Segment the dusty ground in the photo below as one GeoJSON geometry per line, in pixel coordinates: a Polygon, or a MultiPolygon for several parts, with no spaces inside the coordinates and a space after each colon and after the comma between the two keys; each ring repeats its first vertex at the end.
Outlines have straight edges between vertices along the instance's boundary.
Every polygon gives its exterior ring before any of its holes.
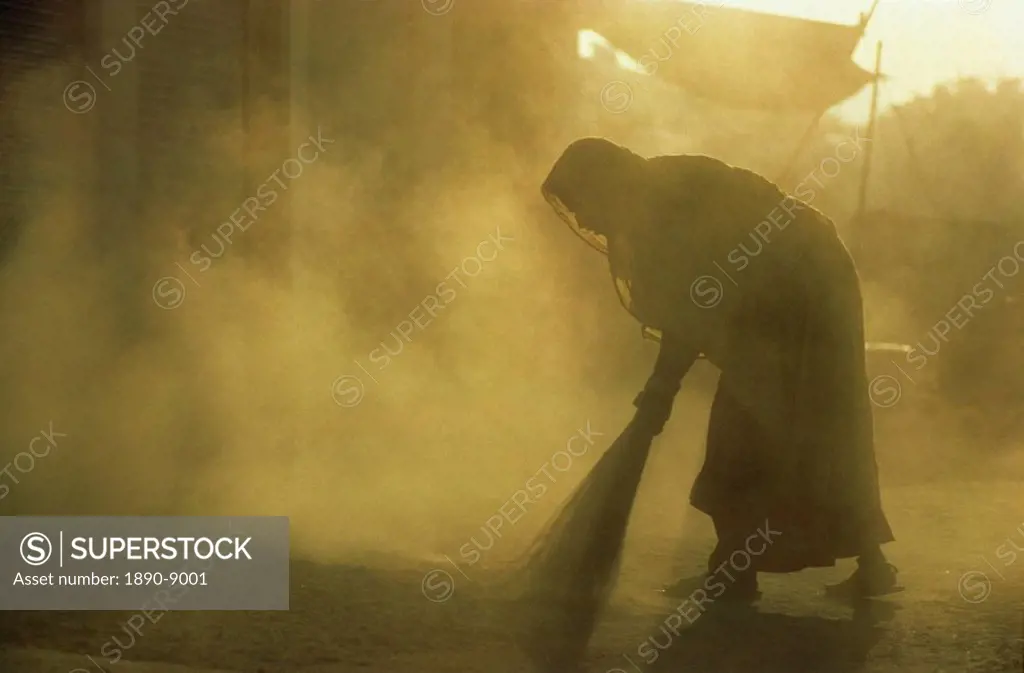
{"type": "MultiPolygon", "coordinates": [[[[763,579],[764,600],[751,614],[705,614],[677,636],[660,629],[678,603],[659,598],[653,590],[676,573],[697,570],[713,539],[705,522],[690,515],[678,535],[652,526],[666,510],[647,484],[629,546],[619,594],[593,645],[587,671],[670,671],[889,672],[1020,672],[1024,624],[1024,557],[1007,563],[1009,542],[1024,550],[1024,481],[893,487],[886,491],[886,501],[899,541],[891,546],[891,559],[901,570],[906,592],[857,612],[828,602],[820,593],[822,583],[842,578],[848,567],[763,579]],[[637,650],[651,636],[664,648],[649,665],[637,650]],[[976,576],[958,587],[961,577],[970,570],[986,574],[976,576]],[[963,502],[974,502],[970,516],[958,513],[963,502]]],[[[155,624],[147,624],[125,656],[126,660],[168,662],[200,668],[269,673],[375,671],[428,673],[451,671],[507,672],[529,670],[514,644],[508,603],[492,589],[499,567],[456,568],[441,559],[439,564],[368,558],[365,566],[327,566],[297,561],[293,566],[291,611],[273,613],[167,613],[155,624]],[[424,588],[424,574],[436,567],[446,571],[452,591],[435,582],[424,588]]],[[[100,648],[114,636],[129,642],[122,626],[130,613],[5,613],[0,619],[2,644],[8,661],[0,669],[14,673],[51,673],[55,666],[25,662],[25,649],[59,650],[75,656],[61,666],[95,670],[87,656],[101,663],[100,648]]],[[[106,670],[131,669],[122,662],[106,670]]]]}
{"type": "MultiPolygon", "coordinates": [[[[693,390],[684,390],[679,417],[654,447],[633,517],[619,590],[592,644],[585,670],[597,673],[660,671],[819,673],[1019,673],[1024,639],[1024,476],[1019,451],[972,451],[957,443],[927,407],[909,395],[901,406],[876,411],[884,502],[898,540],[886,548],[892,562],[899,568],[906,591],[858,611],[829,602],[821,593],[822,585],[844,578],[853,565],[762,579],[763,600],[751,614],[708,612],[676,635],[663,627],[680,602],[663,599],[654,590],[679,576],[698,572],[714,541],[709,521],[686,506],[685,493],[701,460],[702,415],[693,390]],[[912,428],[916,441],[912,447],[905,436],[912,428]]],[[[515,616],[497,581],[601,452],[595,450],[546,496],[544,512],[511,530],[473,565],[460,559],[457,550],[522,482],[519,475],[508,475],[508,488],[495,486],[493,500],[468,509],[461,522],[443,516],[436,524],[451,540],[418,557],[372,554],[333,564],[295,560],[291,577],[291,609],[287,612],[166,613],[132,642],[123,625],[131,613],[0,613],[0,673],[70,673],[74,668],[141,673],[181,673],[183,669],[138,667],[137,661],[250,673],[341,673],[376,670],[387,673],[520,672],[531,670],[516,645],[515,616]],[[109,666],[99,651],[116,636],[127,647],[122,662],[109,666]]],[[[359,525],[358,513],[338,517],[325,508],[324,518],[314,523],[327,529],[359,525]]],[[[565,436],[552,431],[550,445],[535,448],[537,456],[549,455],[565,436]]],[[[606,438],[623,419],[606,418],[606,438]]],[[[452,497],[471,485],[450,484],[452,497]]],[[[409,519],[423,518],[424,513],[409,511],[409,519]]]]}

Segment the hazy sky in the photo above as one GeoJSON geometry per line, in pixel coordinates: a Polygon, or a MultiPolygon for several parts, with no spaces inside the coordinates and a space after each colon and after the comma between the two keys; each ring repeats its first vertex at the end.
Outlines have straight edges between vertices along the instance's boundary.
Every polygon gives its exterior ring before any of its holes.
{"type": "MultiPolygon", "coordinates": [[[[891,78],[882,85],[880,103],[899,102],[919,93],[927,93],[937,83],[965,76],[976,76],[994,79],[1005,76],[1024,77],[1024,0],[882,0],[854,57],[862,67],[873,71],[875,43],[883,41],[883,71],[891,78]]],[[[725,0],[725,5],[758,11],[840,23],[856,23],[860,13],[868,11],[872,0],[725,0]]],[[[841,113],[852,118],[866,117],[871,93],[867,90],[836,109],[841,113]]],[[[704,0],[710,6],[721,0],[704,0]]]]}

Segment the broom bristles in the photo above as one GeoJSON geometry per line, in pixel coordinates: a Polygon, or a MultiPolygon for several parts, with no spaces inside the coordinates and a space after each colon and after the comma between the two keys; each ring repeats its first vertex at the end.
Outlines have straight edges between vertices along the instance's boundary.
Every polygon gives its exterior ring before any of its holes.
{"type": "Polygon", "coordinates": [[[653,438],[636,432],[629,425],[596,464],[568,501],[530,549],[524,569],[524,614],[528,621],[520,633],[526,640],[521,644],[541,671],[566,673],[581,663],[591,636],[614,587],[629,518],[653,438]]]}

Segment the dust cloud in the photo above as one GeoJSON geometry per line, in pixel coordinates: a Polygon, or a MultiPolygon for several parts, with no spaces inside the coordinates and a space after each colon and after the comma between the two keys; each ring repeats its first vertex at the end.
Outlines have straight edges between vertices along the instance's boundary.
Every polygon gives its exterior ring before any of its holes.
{"type": "MultiPolygon", "coordinates": [[[[8,468],[4,514],[290,515],[295,556],[337,561],[367,551],[420,555],[452,554],[586,424],[610,436],[625,422],[631,392],[604,397],[594,387],[614,384],[598,375],[609,333],[635,334],[627,316],[617,316],[601,260],[588,255],[542,206],[537,186],[555,156],[525,156],[468,124],[457,147],[446,147],[437,172],[408,179],[390,174],[380,155],[356,147],[351,134],[311,115],[310,135],[322,132],[322,152],[293,179],[253,181],[276,189],[281,198],[227,242],[216,228],[243,205],[236,172],[246,161],[233,110],[219,111],[181,102],[173,113],[200,129],[201,147],[140,161],[203,167],[155,190],[135,221],[92,221],[91,171],[75,141],[90,118],[42,104],[72,78],[60,68],[39,71],[20,83],[6,114],[33,149],[25,169],[27,216],[4,261],[0,300],[7,327],[0,336],[6,465],[42,430],[60,433],[56,445],[8,468]],[[292,208],[292,244],[268,252],[248,244],[282,222],[292,208]]],[[[250,130],[262,166],[279,167],[297,151],[273,158],[274,122],[289,111],[263,100],[250,130]]],[[[596,446],[553,485],[544,506],[553,509],[602,446],[596,446]]],[[[530,538],[525,525],[512,536],[524,545],[530,538]]],[[[642,384],[642,366],[626,382],[642,384]]],[[[634,358],[651,356],[638,346],[634,358]]]]}
{"type": "MultiPolygon", "coordinates": [[[[86,186],[96,168],[81,159],[82,128],[95,120],[40,103],[58,95],[71,74],[58,68],[39,71],[19,83],[3,123],[16,125],[33,149],[23,169],[29,207],[1,268],[0,305],[7,326],[0,334],[3,464],[10,464],[42,430],[63,433],[49,452],[6,469],[3,514],[290,515],[294,556],[337,562],[373,553],[425,556],[455,555],[466,542],[478,546],[483,525],[588,426],[602,435],[562,471],[549,467],[546,493],[496,547],[494,559],[523,548],[627,421],[655,353],[615,298],[603,263],[559,224],[539,198],[538,185],[565,142],[586,132],[564,123],[546,137],[503,138],[474,114],[436,113],[459,132],[407,148],[408,135],[369,151],[356,133],[306,110],[310,133],[331,139],[260,218],[224,244],[216,229],[253,194],[240,192],[235,176],[246,161],[234,110],[216,112],[201,104],[176,103],[175,114],[200,130],[201,146],[141,161],[202,166],[153,191],[134,222],[91,218],[98,198],[86,186]],[[286,227],[289,212],[291,240],[279,248],[256,246],[271,226],[286,227]],[[390,155],[416,154],[430,168],[395,170],[390,155]],[[174,309],[158,305],[173,293],[157,282],[173,276],[184,299],[174,309]],[[196,253],[213,258],[205,271],[191,260],[196,253]],[[528,142],[547,151],[520,151],[528,142]]],[[[677,483],[681,499],[702,455],[702,435],[715,374],[703,365],[677,406],[677,420],[652,459],[653,479],[677,483]]],[[[871,330],[894,340],[917,324],[897,299],[872,286],[867,291],[871,330]]],[[[299,149],[274,154],[275,123],[290,111],[263,100],[249,132],[261,166],[279,167],[299,149]]],[[[934,450],[901,425],[897,445],[879,448],[883,465],[915,458],[923,465],[934,450]]],[[[312,97],[329,102],[341,95],[326,88],[312,97]]]]}

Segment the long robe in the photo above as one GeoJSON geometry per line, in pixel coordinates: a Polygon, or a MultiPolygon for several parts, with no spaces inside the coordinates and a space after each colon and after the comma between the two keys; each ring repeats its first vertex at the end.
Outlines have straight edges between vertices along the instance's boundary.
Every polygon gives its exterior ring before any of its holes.
{"type": "Polygon", "coordinates": [[[688,343],[721,370],[719,389],[712,407],[705,463],[691,491],[691,504],[712,516],[720,533],[736,541],[756,533],[766,522],[782,534],[754,560],[756,570],[782,572],[833,564],[837,558],[852,557],[894,538],[881,506],[873,442],[872,413],[865,367],[863,316],[859,279],[851,258],[830,220],[812,207],[789,196],[757,174],[699,155],[666,156],[644,159],[606,141],[588,138],[573,144],[556,163],[542,191],[580,236],[608,254],[614,284],[624,306],[645,326],[688,343]]]}

